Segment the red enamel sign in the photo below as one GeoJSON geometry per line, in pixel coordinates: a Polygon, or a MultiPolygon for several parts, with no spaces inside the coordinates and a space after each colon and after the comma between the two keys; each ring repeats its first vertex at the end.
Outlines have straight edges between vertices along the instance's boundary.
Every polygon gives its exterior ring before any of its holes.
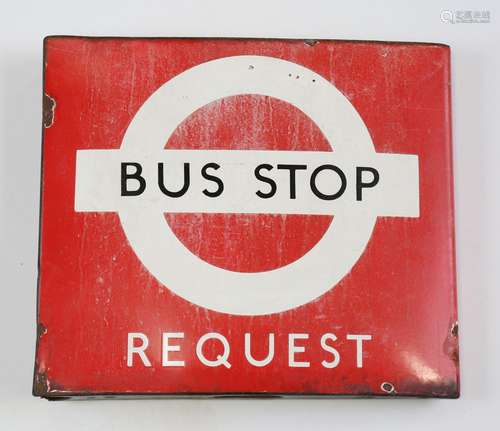
{"type": "Polygon", "coordinates": [[[34,394],[48,398],[101,395],[356,395],[457,397],[459,392],[450,116],[449,47],[435,44],[329,41],[199,39],[134,39],[51,37],[45,40],[44,127],[38,328],[34,394]]]}

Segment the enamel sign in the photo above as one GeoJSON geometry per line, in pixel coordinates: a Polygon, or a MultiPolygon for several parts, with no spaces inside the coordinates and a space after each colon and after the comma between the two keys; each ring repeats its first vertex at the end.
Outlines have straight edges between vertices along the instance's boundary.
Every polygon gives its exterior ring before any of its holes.
{"type": "Polygon", "coordinates": [[[45,40],[44,134],[37,357],[33,393],[48,398],[109,395],[252,395],[303,395],[458,396],[458,354],[453,229],[453,209],[449,95],[449,48],[441,45],[327,41],[196,39],[133,39],[52,37],[45,40]]]}

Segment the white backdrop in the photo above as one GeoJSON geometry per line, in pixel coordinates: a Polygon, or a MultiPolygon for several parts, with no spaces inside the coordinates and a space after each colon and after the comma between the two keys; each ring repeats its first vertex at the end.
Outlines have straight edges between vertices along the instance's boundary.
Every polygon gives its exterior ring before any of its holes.
{"type": "Polygon", "coordinates": [[[500,251],[500,211],[498,187],[500,144],[498,137],[500,81],[500,29],[494,1],[347,1],[206,1],[49,1],[4,1],[0,10],[0,407],[0,430],[60,430],[199,429],[352,429],[389,430],[494,428],[499,409],[500,317],[500,251]],[[455,183],[456,196],[462,397],[458,400],[156,400],[139,401],[49,402],[31,397],[32,372],[34,359],[41,120],[42,37],[49,34],[144,36],[221,36],[365,39],[444,42],[452,46],[455,183]],[[442,10],[490,10],[490,24],[450,24],[441,21],[442,10]]]}

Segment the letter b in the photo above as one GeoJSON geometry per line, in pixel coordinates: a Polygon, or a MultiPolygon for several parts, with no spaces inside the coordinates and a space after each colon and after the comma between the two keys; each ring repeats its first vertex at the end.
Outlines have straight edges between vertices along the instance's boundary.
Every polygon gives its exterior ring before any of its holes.
{"type": "Polygon", "coordinates": [[[146,188],[146,183],[145,179],[141,175],[142,171],[142,167],[139,163],[131,162],[121,162],[121,196],[137,196],[142,194],[146,188]],[[131,190],[127,187],[128,185],[128,181],[133,179],[139,182],[139,186],[135,190],[131,190]],[[135,173],[128,173],[127,170],[128,166],[135,167],[135,173]]]}

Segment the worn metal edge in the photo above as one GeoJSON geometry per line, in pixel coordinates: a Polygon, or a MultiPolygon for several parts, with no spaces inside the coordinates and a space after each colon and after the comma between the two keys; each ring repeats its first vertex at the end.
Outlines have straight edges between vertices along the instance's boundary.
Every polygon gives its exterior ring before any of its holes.
{"type": "Polygon", "coordinates": [[[308,45],[313,46],[317,43],[322,42],[336,42],[343,43],[366,44],[407,45],[439,46],[437,47],[451,48],[448,44],[441,42],[402,41],[367,40],[359,39],[316,38],[300,37],[257,37],[251,36],[247,37],[237,36],[150,36],[112,36],[106,35],[96,36],[74,35],[54,34],[44,36],[44,45],[47,40],[54,39],[69,38],[97,40],[222,40],[245,41],[270,41],[293,42],[303,42],[308,45]]]}
{"type": "Polygon", "coordinates": [[[68,400],[79,401],[96,400],[119,399],[125,400],[146,399],[312,399],[416,399],[458,399],[460,395],[457,389],[457,392],[445,394],[397,394],[363,393],[358,394],[340,393],[321,394],[309,393],[277,393],[271,392],[267,393],[251,392],[204,393],[119,393],[107,392],[97,393],[53,391],[37,396],[52,401],[64,401],[68,400]]]}
{"type": "Polygon", "coordinates": [[[41,336],[45,333],[45,328],[40,321],[40,289],[41,267],[41,253],[42,231],[42,214],[44,167],[44,155],[45,135],[44,133],[46,116],[45,109],[45,105],[46,85],[45,80],[46,76],[46,54],[47,38],[43,38],[43,45],[42,68],[42,110],[41,133],[40,160],[40,178],[39,201],[38,239],[37,279],[36,298],[36,325],[35,329],[36,335],[36,342],[34,366],[32,392],[33,396],[43,396],[48,393],[44,390],[44,386],[38,369],[39,367],[38,356],[40,347],[39,344],[41,336]]]}
{"type": "Polygon", "coordinates": [[[451,289],[452,302],[455,313],[456,321],[452,327],[451,332],[455,339],[454,361],[455,365],[455,374],[457,397],[455,398],[460,398],[461,384],[460,347],[459,324],[460,326],[459,300],[457,262],[456,229],[455,178],[453,136],[453,100],[452,63],[452,52],[448,50],[447,72],[448,82],[446,103],[448,134],[448,143],[447,148],[448,152],[449,176],[449,190],[450,202],[449,217],[451,221],[450,231],[451,251],[451,263],[452,267],[451,271],[453,278],[453,285],[451,289]]]}

